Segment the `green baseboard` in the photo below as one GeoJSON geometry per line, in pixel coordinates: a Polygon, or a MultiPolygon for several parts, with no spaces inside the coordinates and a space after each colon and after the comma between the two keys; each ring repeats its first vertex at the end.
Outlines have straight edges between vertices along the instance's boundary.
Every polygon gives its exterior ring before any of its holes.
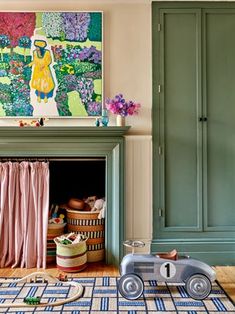
{"type": "Polygon", "coordinates": [[[167,240],[152,240],[151,247],[151,253],[161,252],[165,252],[170,251],[175,248],[181,255],[188,255],[194,258],[199,259],[211,265],[235,265],[235,239],[224,240],[220,240],[216,239],[197,241],[193,240],[174,240],[169,239],[167,240]]]}

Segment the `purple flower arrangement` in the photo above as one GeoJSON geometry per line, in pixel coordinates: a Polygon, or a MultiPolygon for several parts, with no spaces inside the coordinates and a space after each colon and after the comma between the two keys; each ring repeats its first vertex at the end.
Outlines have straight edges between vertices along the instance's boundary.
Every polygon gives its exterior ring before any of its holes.
{"type": "Polygon", "coordinates": [[[138,103],[136,103],[132,101],[127,101],[124,99],[122,94],[118,94],[112,99],[107,98],[105,102],[106,104],[106,108],[111,112],[114,114],[120,115],[125,117],[126,116],[131,115],[138,114],[140,106],[142,106],[138,103]]]}

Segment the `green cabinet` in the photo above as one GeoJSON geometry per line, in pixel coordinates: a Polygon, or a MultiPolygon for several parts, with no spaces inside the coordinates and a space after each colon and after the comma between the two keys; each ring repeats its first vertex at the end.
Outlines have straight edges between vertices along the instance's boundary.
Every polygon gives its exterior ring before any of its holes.
{"type": "Polygon", "coordinates": [[[173,3],[152,3],[153,29],[153,165],[154,169],[153,182],[153,204],[154,208],[153,219],[153,234],[152,251],[163,251],[176,248],[181,252],[200,258],[212,264],[235,264],[235,42],[234,38],[235,30],[235,5],[218,3],[173,3]]]}

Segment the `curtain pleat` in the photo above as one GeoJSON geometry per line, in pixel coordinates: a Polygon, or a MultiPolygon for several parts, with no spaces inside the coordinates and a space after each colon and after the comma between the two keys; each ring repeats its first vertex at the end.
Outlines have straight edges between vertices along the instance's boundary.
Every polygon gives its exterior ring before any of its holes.
{"type": "Polygon", "coordinates": [[[46,268],[46,255],[47,233],[48,218],[49,198],[49,164],[45,162],[32,162],[24,161],[20,163],[16,162],[10,162],[0,163],[0,233],[1,237],[0,242],[0,250],[2,253],[0,256],[0,267],[11,267],[42,268],[46,268]]]}

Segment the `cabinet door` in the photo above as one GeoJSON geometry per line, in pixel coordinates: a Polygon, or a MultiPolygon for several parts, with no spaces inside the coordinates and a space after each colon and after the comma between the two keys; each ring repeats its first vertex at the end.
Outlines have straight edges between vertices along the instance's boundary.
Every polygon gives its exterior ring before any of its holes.
{"type": "Polygon", "coordinates": [[[207,109],[206,114],[208,118],[207,125],[207,130],[205,127],[204,146],[204,167],[205,171],[204,176],[204,222],[205,230],[234,230],[235,224],[235,42],[234,38],[235,30],[235,9],[223,10],[212,10],[206,9],[203,14],[204,34],[203,38],[204,54],[204,104],[207,109]]]}
{"type": "Polygon", "coordinates": [[[201,214],[202,207],[201,192],[201,124],[198,119],[201,114],[201,106],[200,71],[201,65],[200,42],[200,11],[187,9],[167,9],[161,10],[160,17],[160,24],[162,29],[160,33],[160,80],[162,87],[160,102],[160,131],[161,145],[163,152],[160,157],[161,181],[159,189],[160,207],[163,209],[160,230],[165,231],[200,231],[202,227],[201,214]]]}

